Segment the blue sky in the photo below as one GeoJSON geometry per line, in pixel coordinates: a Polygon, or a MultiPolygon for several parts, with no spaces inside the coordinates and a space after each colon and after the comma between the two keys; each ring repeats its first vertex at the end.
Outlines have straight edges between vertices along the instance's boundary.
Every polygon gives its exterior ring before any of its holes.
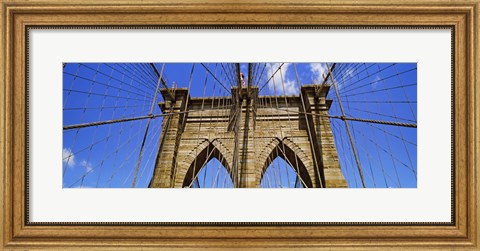
{"type": "MultiPolygon", "coordinates": [[[[111,63],[67,63],[63,70],[63,126],[85,123],[143,116],[149,113],[158,79],[149,64],[111,63]]],[[[92,187],[131,187],[147,123],[147,119],[68,130],[64,130],[62,156],[63,188],[92,187]]],[[[345,63],[336,65],[334,75],[346,116],[350,117],[417,124],[417,71],[415,63],[345,63]]],[[[417,157],[417,129],[412,128],[348,121],[367,187],[416,187],[417,157]]],[[[156,68],[160,73],[164,64],[163,75],[169,87],[190,87],[192,97],[213,96],[229,96],[230,83],[233,76],[225,73],[231,70],[227,64],[213,63],[195,64],[192,71],[192,63],[155,63],[156,68]]],[[[300,84],[322,83],[327,68],[325,63],[258,63],[254,83],[262,89],[260,95],[298,95],[300,84]]],[[[342,171],[350,187],[361,187],[361,182],[343,120],[331,118],[331,123],[342,171]]],[[[152,174],[160,136],[162,117],[151,120],[134,187],[148,187],[152,174]]],[[[261,187],[290,187],[295,185],[296,174],[283,159],[277,158],[267,170],[261,187]]],[[[201,187],[232,187],[231,181],[222,165],[214,158],[199,172],[197,185],[201,187]]],[[[328,97],[334,100],[329,115],[341,115],[339,102],[332,87],[328,97]]],[[[241,63],[241,70],[248,79],[247,63],[241,63]]],[[[160,108],[155,104],[152,114],[161,114],[160,108]]],[[[163,99],[159,94],[154,104],[163,99]]]]}

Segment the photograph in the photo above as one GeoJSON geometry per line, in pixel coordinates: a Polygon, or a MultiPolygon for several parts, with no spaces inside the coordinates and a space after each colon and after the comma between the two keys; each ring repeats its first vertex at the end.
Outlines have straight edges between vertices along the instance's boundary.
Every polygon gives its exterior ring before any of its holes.
{"type": "Polygon", "coordinates": [[[480,0],[456,1],[435,0],[387,1],[382,0],[336,1],[314,0],[237,1],[217,0],[132,0],[127,2],[115,0],[10,0],[0,2],[2,21],[0,100],[0,159],[1,165],[0,250],[226,250],[476,250],[480,248],[479,205],[480,79],[476,71],[480,61],[479,36],[480,0]]]}
{"type": "Polygon", "coordinates": [[[144,62],[63,62],[63,143],[62,156],[62,188],[349,188],[417,188],[417,62],[324,62],[313,62],[144,62]]]}

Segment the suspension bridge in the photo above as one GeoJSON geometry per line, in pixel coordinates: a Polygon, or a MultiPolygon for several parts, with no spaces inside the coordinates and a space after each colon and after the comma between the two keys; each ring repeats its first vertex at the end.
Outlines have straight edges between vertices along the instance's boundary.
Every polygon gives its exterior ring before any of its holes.
{"type": "Polygon", "coordinates": [[[64,188],[291,188],[332,188],[336,187],[367,188],[416,188],[417,182],[417,65],[413,63],[63,63],[63,132],[62,167],[64,188]]]}

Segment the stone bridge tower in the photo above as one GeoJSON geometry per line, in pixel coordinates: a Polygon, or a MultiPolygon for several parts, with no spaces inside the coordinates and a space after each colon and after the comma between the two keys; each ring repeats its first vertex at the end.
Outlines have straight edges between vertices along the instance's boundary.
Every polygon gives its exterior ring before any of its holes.
{"type": "Polygon", "coordinates": [[[154,172],[150,185],[151,188],[189,187],[203,166],[214,157],[218,158],[230,174],[235,187],[248,188],[259,188],[261,180],[266,169],[277,156],[282,157],[299,174],[300,180],[305,187],[325,188],[343,187],[347,186],[341,171],[328,115],[332,101],[326,98],[330,87],[326,85],[303,85],[299,96],[258,96],[258,87],[243,87],[239,93],[237,86],[231,89],[232,96],[224,97],[192,98],[186,88],[163,89],[161,92],[165,101],[158,104],[165,115],[163,120],[159,151],[156,160],[154,172]]]}

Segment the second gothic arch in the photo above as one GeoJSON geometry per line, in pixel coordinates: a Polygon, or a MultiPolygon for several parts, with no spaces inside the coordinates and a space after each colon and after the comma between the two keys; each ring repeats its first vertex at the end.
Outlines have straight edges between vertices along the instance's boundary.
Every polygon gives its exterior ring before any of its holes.
{"type": "Polygon", "coordinates": [[[300,177],[305,187],[314,187],[316,184],[314,171],[312,162],[306,153],[300,147],[287,137],[286,137],[281,140],[278,138],[272,138],[268,144],[265,147],[258,157],[256,161],[258,167],[256,176],[257,184],[259,188],[262,177],[266,170],[275,158],[279,156],[287,162],[300,177]]]}

